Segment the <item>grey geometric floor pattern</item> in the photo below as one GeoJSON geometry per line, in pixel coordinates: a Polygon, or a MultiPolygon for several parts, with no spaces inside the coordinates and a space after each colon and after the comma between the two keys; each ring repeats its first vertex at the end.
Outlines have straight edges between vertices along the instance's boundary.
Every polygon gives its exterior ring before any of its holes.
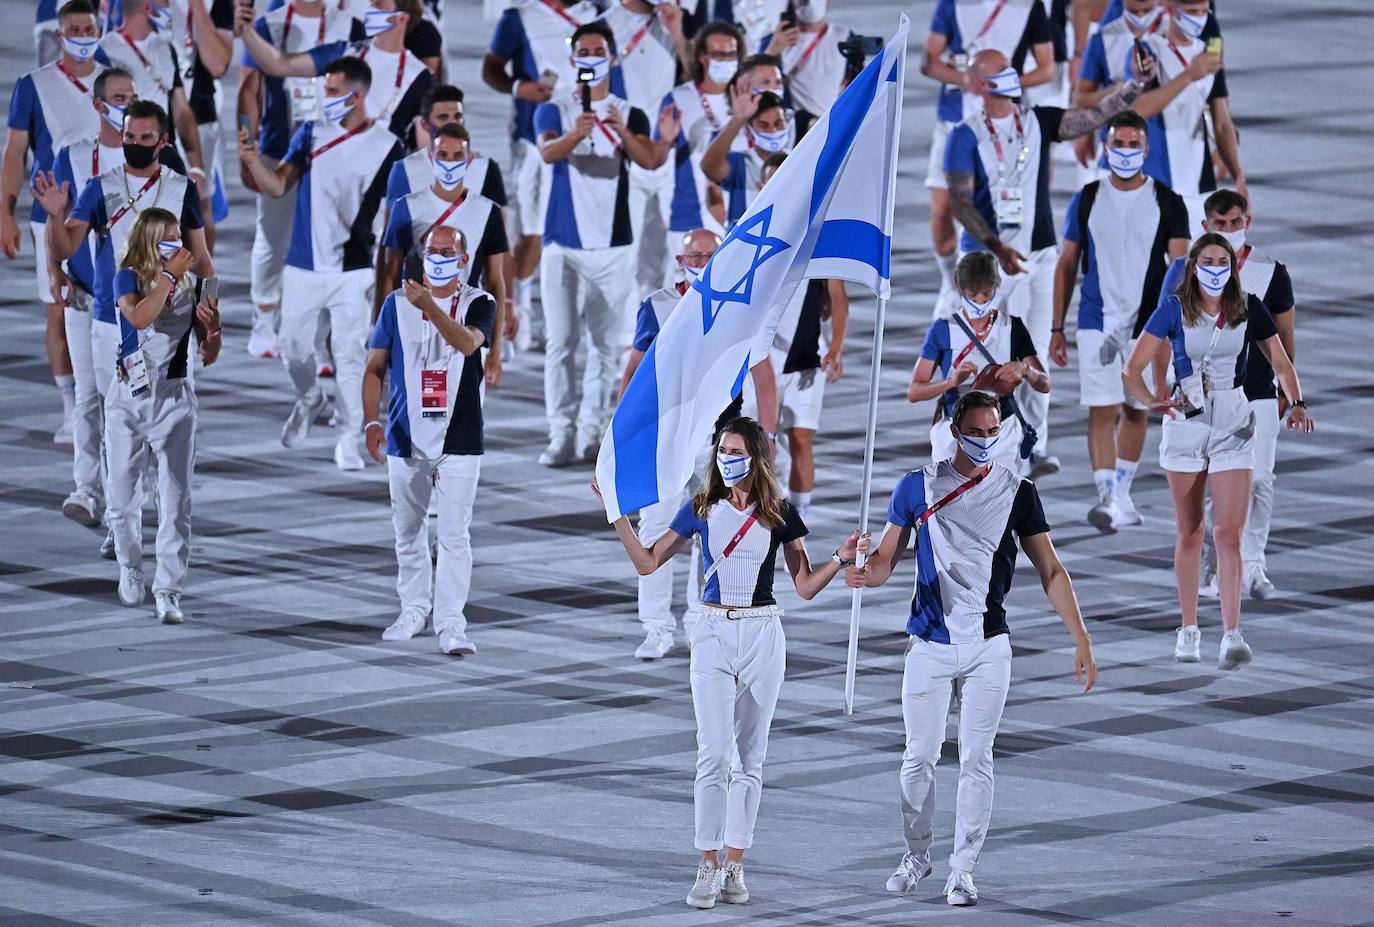
{"type": "MultiPolygon", "coordinates": [[[[389,645],[378,637],[395,612],[390,521],[382,469],[340,476],[323,433],[288,453],[277,442],[288,383],[279,364],[247,358],[246,265],[251,210],[239,185],[218,252],[229,308],[224,361],[200,375],[200,434],[188,624],[170,629],[116,602],[113,565],[96,557],[100,537],[59,517],[71,459],[49,439],[58,417],[26,260],[2,266],[0,397],[0,925],[387,925],[896,924],[1347,925],[1374,922],[1374,669],[1374,602],[1368,337],[1371,178],[1367,159],[1370,101],[1369,11],[1360,3],[1222,2],[1232,89],[1258,215],[1251,237],[1290,263],[1298,292],[1300,367],[1319,430],[1311,438],[1282,437],[1270,572],[1284,595],[1243,607],[1257,663],[1234,675],[1173,663],[1172,519],[1152,440],[1137,488],[1147,526],[1104,539],[1086,526],[1086,453],[1073,371],[1056,372],[1053,441],[1066,471],[1041,482],[1056,541],[1075,580],[1103,669],[1098,691],[1082,697],[1071,682],[1069,639],[1024,568],[1010,597],[1016,676],[997,747],[997,804],[980,869],[978,910],[950,911],[940,896],[952,825],[956,749],[951,739],[941,768],[935,876],[911,898],[887,896],[881,885],[902,850],[895,781],[902,741],[898,694],[908,578],[866,598],[856,714],[840,711],[849,596],[837,586],[806,605],[787,592],[788,672],[773,730],[747,906],[698,913],[681,902],[691,878],[693,723],[684,650],[654,664],[635,662],[634,576],[588,489],[589,469],[550,472],[533,464],[543,432],[537,358],[522,358],[488,399],[489,443],[473,528],[477,564],[469,616],[480,653],[462,660],[437,654],[432,636],[389,645]]],[[[913,53],[904,127],[905,153],[874,497],[878,513],[899,473],[923,461],[928,409],[907,406],[902,390],[925,324],[932,286],[922,186],[933,96],[913,53]]],[[[826,397],[811,550],[819,560],[849,527],[856,512],[861,421],[874,303],[858,299],[845,379],[826,397]]],[[[489,29],[472,12],[449,19],[452,73],[470,89],[469,121],[486,151],[500,153],[504,106],[478,85],[476,63],[489,29]]],[[[28,11],[13,3],[3,11],[6,80],[30,57],[28,11]]],[[[896,3],[835,3],[862,32],[889,34],[896,3]]],[[[1204,648],[1215,653],[1217,606],[1203,604],[1204,648]]],[[[910,6],[918,45],[931,11],[928,1],[910,6]]]]}

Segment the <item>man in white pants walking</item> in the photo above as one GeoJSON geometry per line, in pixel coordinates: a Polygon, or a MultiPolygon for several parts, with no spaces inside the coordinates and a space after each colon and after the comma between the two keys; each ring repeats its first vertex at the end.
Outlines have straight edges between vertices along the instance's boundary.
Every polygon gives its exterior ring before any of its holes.
{"type": "Polygon", "coordinates": [[[956,402],[950,426],[958,446],[954,457],[905,474],[894,490],[881,543],[863,567],[850,567],[846,581],[853,587],[884,585],[916,531],[917,581],[906,630],[911,636],[906,655],[902,691],[906,744],[900,776],[902,818],[907,851],[886,886],[890,892],[911,892],[931,871],[936,763],[940,756],[953,684],[960,687],[959,755],[960,763],[954,844],[945,891],[947,903],[956,906],[976,905],[978,896],[972,878],[990,822],[993,794],[993,745],[1009,689],[1012,652],[1003,604],[1015,567],[1017,539],[1037,570],[1048,599],[1076,640],[1075,678],[1085,679],[1085,692],[1093,687],[1097,671],[1091,640],[1085,628],[1070,578],[1055,552],[1035,485],[991,458],[1001,429],[998,398],[975,390],[956,402]]]}
{"type": "Polygon", "coordinates": [[[385,641],[407,640],[424,629],[431,612],[441,652],[475,654],[476,647],[467,636],[464,609],[470,588],[472,557],[469,530],[483,451],[483,348],[491,342],[497,304],[489,292],[461,283],[468,255],[461,231],[438,224],[431,229],[423,245],[424,284],[408,279],[384,300],[373,332],[363,388],[367,448],[374,458],[388,467],[398,566],[397,588],[402,603],[399,617],[382,635],[385,641]],[[438,564],[431,563],[426,515],[432,495],[438,493],[438,564]],[[387,426],[378,418],[382,384],[389,371],[391,384],[387,426]]]}

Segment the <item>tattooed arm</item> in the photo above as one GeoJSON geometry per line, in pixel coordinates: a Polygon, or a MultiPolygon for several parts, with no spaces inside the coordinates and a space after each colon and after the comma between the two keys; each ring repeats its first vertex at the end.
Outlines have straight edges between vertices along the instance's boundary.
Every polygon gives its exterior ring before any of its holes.
{"type": "Polygon", "coordinates": [[[1154,79],[1158,67],[1153,57],[1147,55],[1137,57],[1139,72],[1137,77],[1121,85],[1113,92],[1101,98],[1095,105],[1070,109],[1063,114],[1057,136],[1059,140],[1069,140],[1091,132],[1106,122],[1115,115],[1128,109],[1154,79]]]}
{"type": "Polygon", "coordinates": [[[1026,257],[1001,241],[973,202],[975,187],[973,172],[960,170],[946,172],[947,187],[951,195],[951,204],[954,216],[970,235],[981,243],[998,258],[1004,272],[1008,274],[1022,273],[1024,269],[1020,262],[1026,257]]]}

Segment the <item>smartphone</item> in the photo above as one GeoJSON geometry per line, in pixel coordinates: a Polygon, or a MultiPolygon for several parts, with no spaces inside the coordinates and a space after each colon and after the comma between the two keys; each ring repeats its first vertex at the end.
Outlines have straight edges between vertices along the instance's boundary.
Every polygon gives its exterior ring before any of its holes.
{"type": "Polygon", "coordinates": [[[199,286],[200,291],[197,296],[197,303],[217,303],[219,298],[219,281],[218,277],[209,277],[201,280],[199,286]]]}
{"type": "Polygon", "coordinates": [[[244,140],[251,139],[252,135],[252,127],[251,120],[247,114],[240,114],[238,121],[240,139],[244,140]]]}
{"type": "Polygon", "coordinates": [[[558,73],[552,69],[547,68],[542,71],[539,82],[545,86],[551,89],[555,88],[558,82],[558,73]]]}
{"type": "Polygon", "coordinates": [[[1137,76],[1144,71],[1147,61],[1152,54],[1148,48],[1141,39],[1137,38],[1133,40],[1133,46],[1134,60],[1132,66],[1134,72],[1137,76]]]}
{"type": "Polygon", "coordinates": [[[1218,36],[1207,39],[1206,51],[1211,54],[1221,56],[1223,47],[1223,42],[1222,37],[1218,36]]]}

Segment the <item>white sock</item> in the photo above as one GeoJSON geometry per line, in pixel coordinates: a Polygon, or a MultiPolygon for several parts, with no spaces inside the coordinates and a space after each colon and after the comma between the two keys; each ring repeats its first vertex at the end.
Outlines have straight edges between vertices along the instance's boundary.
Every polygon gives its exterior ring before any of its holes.
{"type": "Polygon", "coordinates": [[[1129,501],[1131,485],[1138,466],[1138,461],[1130,461],[1118,458],[1116,462],[1115,477],[1115,493],[1117,498],[1129,501]]]}
{"type": "Polygon", "coordinates": [[[1116,476],[1116,471],[1109,469],[1095,469],[1092,474],[1100,499],[1105,500],[1111,499],[1115,490],[1116,476]]]}
{"type": "Polygon", "coordinates": [[[803,521],[809,514],[812,493],[809,491],[789,491],[789,500],[797,510],[803,521]]]}
{"type": "Polygon", "coordinates": [[[516,297],[518,312],[523,315],[531,309],[535,278],[533,274],[527,277],[517,277],[515,281],[516,297]]]}
{"type": "Polygon", "coordinates": [[[956,263],[957,249],[956,252],[946,255],[935,254],[935,260],[940,277],[942,290],[953,290],[954,283],[953,274],[956,263]]]}
{"type": "Polygon", "coordinates": [[[54,375],[54,379],[60,394],[63,407],[64,419],[70,419],[74,405],[74,375],[54,375]]]}

